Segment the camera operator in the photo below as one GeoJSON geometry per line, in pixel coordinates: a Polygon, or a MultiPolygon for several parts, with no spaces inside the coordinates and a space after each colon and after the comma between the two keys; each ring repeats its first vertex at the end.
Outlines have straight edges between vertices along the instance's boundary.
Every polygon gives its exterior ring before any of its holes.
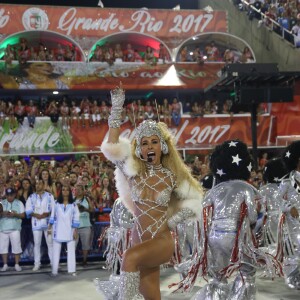
{"type": "Polygon", "coordinates": [[[81,184],[77,184],[75,188],[75,202],[78,206],[80,214],[80,218],[78,230],[78,237],[76,241],[76,248],[80,238],[82,247],[83,259],[82,265],[85,267],[87,265],[87,261],[88,251],[90,250],[91,238],[91,228],[90,215],[93,211],[93,205],[91,201],[91,197],[89,192],[85,191],[85,187],[81,184]]]}

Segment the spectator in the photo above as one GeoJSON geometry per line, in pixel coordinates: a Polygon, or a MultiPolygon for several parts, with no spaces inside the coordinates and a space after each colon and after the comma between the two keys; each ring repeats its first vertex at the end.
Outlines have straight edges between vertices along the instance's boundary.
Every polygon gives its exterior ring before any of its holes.
{"type": "Polygon", "coordinates": [[[9,44],[7,44],[5,51],[4,58],[6,66],[7,65],[11,65],[13,60],[17,59],[16,58],[16,53],[13,47],[9,44]]]}
{"type": "Polygon", "coordinates": [[[164,98],[163,100],[163,104],[161,105],[160,110],[161,116],[164,122],[170,126],[171,124],[171,107],[169,103],[167,98],[164,98]]]}
{"type": "Polygon", "coordinates": [[[52,264],[53,246],[52,239],[51,235],[48,235],[47,232],[49,217],[54,206],[54,198],[52,194],[45,191],[44,183],[41,179],[36,182],[36,192],[31,195],[26,202],[26,214],[27,218],[31,217],[33,234],[34,240],[34,264],[33,271],[37,271],[40,269],[41,261],[41,248],[42,236],[44,235],[48,249],[48,253],[50,264],[52,264]]]}
{"type": "Polygon", "coordinates": [[[145,116],[145,108],[143,104],[142,103],[141,99],[138,99],[137,102],[137,120],[139,123],[143,121],[145,116]]]}
{"type": "Polygon", "coordinates": [[[136,48],[134,51],[134,62],[142,62],[142,57],[136,48]]]}
{"type": "Polygon", "coordinates": [[[179,61],[182,62],[187,62],[188,60],[188,51],[187,46],[184,46],[180,51],[179,57],[179,61]]]}
{"type": "Polygon", "coordinates": [[[162,59],[163,63],[164,63],[170,60],[170,57],[168,51],[164,45],[164,44],[161,43],[159,46],[159,59],[162,59]]]}
{"type": "Polygon", "coordinates": [[[154,109],[152,105],[151,106],[151,101],[149,100],[147,100],[144,108],[144,118],[145,120],[150,119],[154,119],[154,109]]]}
{"type": "Polygon", "coordinates": [[[128,43],[125,51],[124,52],[124,61],[129,62],[133,62],[135,58],[134,55],[134,50],[132,49],[132,45],[129,43],[128,43]]]}
{"type": "Polygon", "coordinates": [[[18,99],[17,104],[14,109],[16,119],[19,125],[23,126],[24,119],[26,111],[25,108],[25,106],[23,105],[21,100],[19,100],[18,99]]]}
{"type": "Polygon", "coordinates": [[[116,59],[120,59],[123,60],[123,56],[124,56],[123,52],[121,48],[121,46],[119,43],[115,45],[114,56],[115,61],[116,59]]]}
{"type": "Polygon", "coordinates": [[[57,126],[57,125],[59,118],[59,108],[58,108],[56,103],[55,100],[52,100],[50,103],[46,112],[46,114],[48,114],[53,125],[56,126],[57,126]]]}
{"type": "Polygon", "coordinates": [[[75,118],[77,123],[77,128],[79,128],[80,122],[79,123],[80,117],[80,113],[81,109],[77,106],[75,101],[73,101],[71,102],[70,115],[70,122],[71,126],[73,125],[74,121],[75,118]]]}
{"type": "Polygon", "coordinates": [[[56,60],[59,61],[64,61],[65,53],[65,49],[63,49],[62,45],[59,43],[57,46],[55,53],[56,57],[56,60]]]}
{"type": "Polygon", "coordinates": [[[100,113],[100,119],[103,121],[107,121],[109,114],[109,108],[106,103],[107,102],[103,100],[102,102],[101,100],[100,113]]]}
{"type": "Polygon", "coordinates": [[[52,274],[52,276],[56,276],[58,273],[58,269],[61,249],[62,243],[67,243],[67,259],[68,273],[71,275],[76,276],[76,268],[75,245],[75,241],[78,237],[78,233],[77,229],[79,226],[79,213],[78,206],[74,203],[70,187],[66,185],[62,185],[62,189],[55,204],[51,214],[48,230],[48,234],[52,234],[53,242],[52,274]]]}
{"type": "Polygon", "coordinates": [[[80,106],[81,114],[82,127],[84,127],[86,126],[85,122],[87,122],[84,120],[89,120],[89,125],[91,125],[91,115],[90,102],[88,98],[86,97],[84,97],[81,102],[80,106]]]}
{"type": "Polygon", "coordinates": [[[181,118],[181,105],[176,97],[174,97],[173,100],[171,107],[171,113],[172,119],[176,127],[177,126],[178,126],[180,122],[181,118]]]}
{"type": "Polygon", "coordinates": [[[91,230],[90,213],[92,213],[94,209],[89,197],[88,198],[85,194],[84,186],[82,184],[78,184],[76,185],[75,196],[75,202],[77,205],[80,213],[79,222],[78,233],[78,237],[76,240],[76,247],[80,238],[81,244],[83,257],[83,261],[82,263],[84,267],[87,265],[87,261],[88,251],[90,250],[91,238],[91,230]]]}
{"type": "Polygon", "coordinates": [[[34,105],[33,100],[29,100],[29,105],[25,108],[27,115],[28,122],[30,127],[33,128],[34,128],[36,117],[38,112],[37,109],[36,105],[34,105]]]}
{"type": "Polygon", "coordinates": [[[21,64],[25,64],[29,59],[31,55],[30,54],[30,49],[27,44],[27,40],[25,38],[21,38],[20,41],[20,47],[18,51],[18,55],[19,63],[21,64]]]}
{"type": "Polygon", "coordinates": [[[226,64],[231,63],[235,62],[234,61],[234,57],[233,53],[230,49],[226,49],[223,56],[223,59],[226,64]]]}
{"type": "Polygon", "coordinates": [[[206,46],[205,50],[208,62],[209,61],[218,61],[219,55],[219,51],[217,47],[216,48],[215,44],[213,40],[209,45],[206,46]]]}
{"type": "Polygon", "coordinates": [[[62,106],[61,104],[59,111],[60,109],[60,114],[62,119],[61,124],[62,124],[62,128],[65,129],[65,130],[70,128],[70,109],[68,105],[67,106],[67,101],[64,99],[62,102],[62,106]]]}
{"type": "Polygon", "coordinates": [[[156,59],[154,55],[153,49],[148,45],[146,48],[144,59],[145,63],[152,65],[156,63],[156,59]]]}
{"type": "Polygon", "coordinates": [[[294,37],[294,43],[296,47],[300,47],[300,19],[298,19],[296,24],[292,27],[292,32],[295,36],[294,37]]]}
{"type": "Polygon", "coordinates": [[[254,59],[251,51],[247,45],[244,49],[240,58],[240,62],[243,63],[250,63],[254,61],[254,59]]]}
{"type": "Polygon", "coordinates": [[[7,271],[8,267],[8,258],[9,242],[11,245],[12,253],[14,254],[15,264],[15,270],[18,272],[23,271],[19,264],[20,259],[20,255],[22,252],[20,235],[22,219],[25,217],[24,210],[24,206],[22,202],[16,198],[16,191],[12,188],[7,188],[5,192],[7,198],[1,201],[2,210],[0,217],[0,253],[2,256],[3,266],[1,270],[3,272],[7,271]]]}
{"type": "MultiPolygon", "coordinates": [[[[44,190],[52,194],[54,197],[55,199],[57,196],[57,192],[56,188],[49,171],[48,169],[44,169],[40,172],[39,179],[40,181],[41,179],[44,183],[44,190]]],[[[44,163],[46,162],[41,162],[41,166],[44,168],[48,166],[44,163]]]]}
{"type": "Polygon", "coordinates": [[[100,126],[101,115],[101,111],[99,106],[98,105],[97,100],[94,100],[91,106],[91,126],[100,126]]]}
{"type": "Polygon", "coordinates": [[[203,109],[201,105],[197,103],[199,102],[195,101],[192,106],[191,116],[194,117],[199,117],[203,116],[203,109]]]}
{"type": "MultiPolygon", "coordinates": [[[[22,219],[21,234],[21,247],[23,251],[23,256],[25,252],[30,253],[33,247],[33,236],[32,231],[31,220],[27,218],[23,218],[25,219],[22,219]]],[[[21,186],[17,194],[17,199],[19,199],[23,204],[25,208],[27,200],[33,192],[33,188],[31,182],[28,178],[23,178],[21,182],[21,186]]]]}

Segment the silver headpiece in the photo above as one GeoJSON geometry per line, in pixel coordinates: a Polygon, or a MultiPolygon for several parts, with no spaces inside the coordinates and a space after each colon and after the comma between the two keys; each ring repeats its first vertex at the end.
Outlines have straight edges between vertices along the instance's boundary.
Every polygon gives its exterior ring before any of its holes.
{"type": "Polygon", "coordinates": [[[169,150],[167,144],[162,135],[161,131],[158,126],[156,122],[152,120],[144,120],[136,129],[135,138],[137,143],[135,153],[138,158],[141,158],[141,141],[143,137],[149,137],[155,135],[159,137],[161,144],[161,149],[163,154],[167,154],[169,150]]]}

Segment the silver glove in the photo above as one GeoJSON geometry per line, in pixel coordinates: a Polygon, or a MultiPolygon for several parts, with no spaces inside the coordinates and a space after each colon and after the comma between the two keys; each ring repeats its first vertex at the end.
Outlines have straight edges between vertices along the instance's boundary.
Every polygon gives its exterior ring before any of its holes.
{"type": "Polygon", "coordinates": [[[116,87],[115,89],[111,90],[111,96],[112,106],[110,115],[108,119],[108,124],[110,128],[119,128],[121,124],[121,117],[123,109],[123,105],[125,100],[125,91],[121,88],[123,87],[116,87]]]}

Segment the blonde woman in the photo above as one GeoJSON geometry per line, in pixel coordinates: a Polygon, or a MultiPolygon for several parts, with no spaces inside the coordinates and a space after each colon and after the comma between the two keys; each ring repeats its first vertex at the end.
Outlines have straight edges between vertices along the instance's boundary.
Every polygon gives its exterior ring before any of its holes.
{"type": "Polygon", "coordinates": [[[112,109],[108,122],[109,128],[108,140],[103,142],[101,149],[105,156],[117,165],[116,174],[117,188],[124,204],[134,216],[134,223],[132,231],[132,246],[123,255],[122,260],[118,300],[135,300],[141,295],[146,299],[161,299],[160,292],[160,265],[168,262],[174,253],[174,241],[170,232],[180,223],[189,218],[197,218],[201,210],[201,204],[203,196],[203,192],[199,184],[194,180],[177,151],[171,135],[164,123],[157,123],[151,120],[144,121],[137,127],[135,137],[131,145],[128,139],[120,138],[121,113],[125,98],[125,94],[123,88],[117,88],[112,91],[112,109]]]}

